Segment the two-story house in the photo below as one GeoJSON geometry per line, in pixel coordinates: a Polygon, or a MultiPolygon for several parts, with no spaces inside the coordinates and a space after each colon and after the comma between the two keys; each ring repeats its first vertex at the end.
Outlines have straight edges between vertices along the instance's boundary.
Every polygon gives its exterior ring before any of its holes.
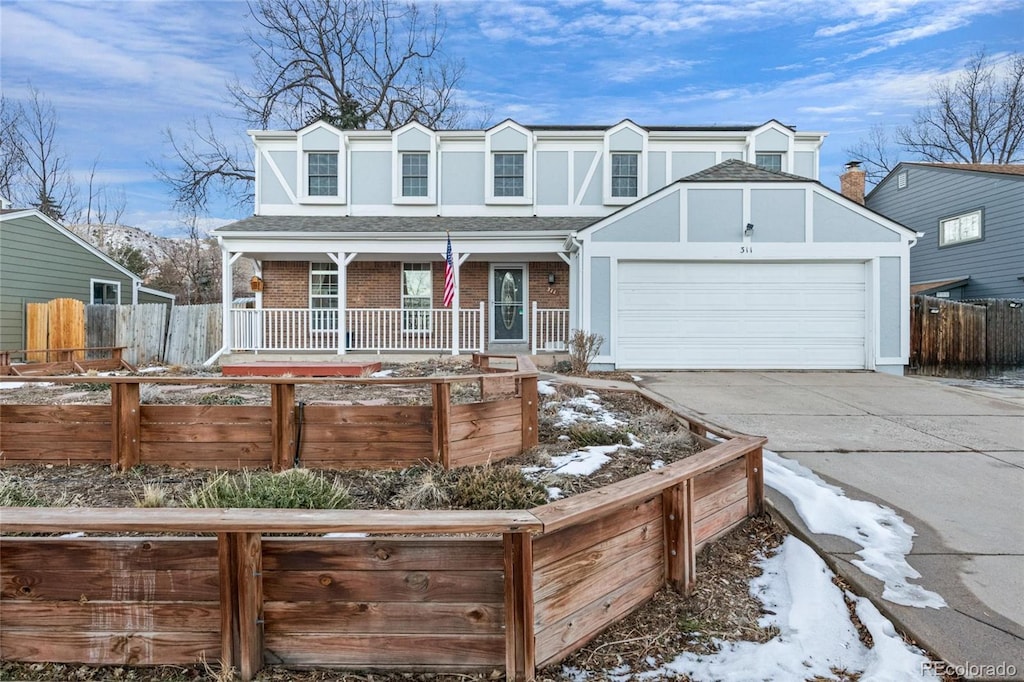
{"type": "Polygon", "coordinates": [[[222,247],[225,283],[240,256],[255,260],[256,309],[235,311],[225,304],[225,352],[393,351],[562,350],[572,328],[599,333],[606,339],[596,364],[621,367],[903,368],[908,350],[907,253],[916,235],[817,183],[822,132],[801,132],[772,120],[760,126],[706,127],[644,127],[627,120],[613,126],[524,126],[508,120],[486,130],[435,131],[413,122],[394,131],[340,130],[320,121],[297,131],[251,131],[256,161],[255,216],[215,230],[222,247]],[[455,288],[450,307],[443,304],[448,239],[455,288]]]}
{"type": "Polygon", "coordinates": [[[900,164],[867,195],[866,206],[922,233],[910,262],[911,292],[959,300],[989,298],[1024,298],[1024,164],[905,163],[900,164]]]}

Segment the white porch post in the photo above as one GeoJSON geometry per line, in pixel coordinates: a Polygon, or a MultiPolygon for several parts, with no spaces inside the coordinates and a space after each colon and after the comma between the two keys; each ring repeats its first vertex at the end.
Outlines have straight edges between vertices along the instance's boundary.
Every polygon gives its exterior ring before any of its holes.
{"type": "Polygon", "coordinates": [[[338,302],[337,306],[338,322],[338,345],[337,355],[346,355],[346,333],[347,329],[346,318],[347,296],[347,265],[359,254],[353,253],[338,252],[327,254],[338,267],[338,302]]]}
{"type": "MultiPolygon", "coordinates": [[[[469,253],[458,253],[453,250],[452,256],[453,264],[455,288],[452,303],[452,315],[451,334],[452,356],[459,355],[460,347],[460,274],[461,266],[470,255],[469,253]]],[[[441,255],[446,258],[447,253],[441,255]]]]}
{"type": "Polygon", "coordinates": [[[233,291],[232,265],[243,254],[239,252],[232,254],[226,250],[222,249],[222,350],[226,353],[230,353],[233,343],[232,317],[233,291]]]}

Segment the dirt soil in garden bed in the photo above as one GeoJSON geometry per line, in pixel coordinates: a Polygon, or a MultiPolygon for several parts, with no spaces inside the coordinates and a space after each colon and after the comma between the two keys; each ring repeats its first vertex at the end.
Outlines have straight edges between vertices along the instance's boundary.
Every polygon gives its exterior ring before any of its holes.
{"type": "MultiPolygon", "coordinates": [[[[609,671],[627,666],[633,673],[653,668],[683,651],[711,652],[714,639],[766,641],[776,633],[758,625],[762,604],[749,594],[749,581],[760,572],[756,561],[779,545],[785,532],[768,517],[750,520],[699,554],[696,592],[688,598],[667,589],[658,593],[648,604],[614,626],[560,664],[538,672],[538,682],[575,679],[584,671],[596,680],[605,679],[609,671]]],[[[541,385],[540,447],[493,466],[530,468],[532,480],[561,495],[572,495],[612,483],[689,456],[701,448],[671,413],[653,407],[637,395],[611,392],[597,393],[558,381],[541,385]],[[555,458],[578,452],[587,445],[602,446],[612,442],[624,443],[603,466],[588,475],[563,475],[555,458]]],[[[190,494],[219,474],[209,471],[140,466],[124,473],[112,472],[107,465],[54,466],[15,465],[0,469],[0,484],[28,490],[47,504],[82,506],[138,506],[157,488],[165,505],[182,505],[190,494]]],[[[319,472],[347,488],[357,508],[446,507],[428,502],[433,496],[422,487],[445,477],[437,468],[423,466],[399,472],[319,472]]],[[[211,666],[136,668],[0,662],[0,680],[145,680],[153,682],[226,681],[232,679],[211,666]]],[[[324,383],[299,387],[297,392],[306,403],[409,404],[430,402],[429,388],[324,383]]],[[[300,671],[267,666],[256,678],[257,682],[427,682],[503,679],[501,669],[485,675],[344,672],[329,670],[300,671]]],[[[266,387],[162,387],[157,391],[142,389],[144,404],[270,404],[266,387]]],[[[94,390],[84,384],[34,386],[0,391],[0,410],[3,404],[101,404],[109,401],[108,390],[94,390]]],[[[470,365],[446,360],[387,367],[392,376],[428,376],[432,374],[474,373],[470,365]]],[[[466,383],[452,392],[457,401],[479,400],[478,386],[466,383]]]]}

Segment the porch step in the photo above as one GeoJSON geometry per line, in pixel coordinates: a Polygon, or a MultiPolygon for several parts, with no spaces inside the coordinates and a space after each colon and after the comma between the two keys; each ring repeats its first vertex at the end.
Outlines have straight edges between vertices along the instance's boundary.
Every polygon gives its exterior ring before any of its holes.
{"type": "Polygon", "coordinates": [[[232,365],[222,365],[222,376],[275,376],[318,377],[344,376],[349,377],[364,377],[381,370],[381,363],[377,361],[364,361],[360,362],[331,363],[323,362],[256,362],[232,365]]]}

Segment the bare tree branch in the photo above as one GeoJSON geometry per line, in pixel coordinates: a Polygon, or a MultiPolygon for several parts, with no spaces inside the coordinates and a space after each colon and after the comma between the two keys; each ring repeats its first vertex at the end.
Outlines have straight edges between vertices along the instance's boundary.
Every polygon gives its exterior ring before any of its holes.
{"type": "Polygon", "coordinates": [[[15,200],[16,189],[19,179],[23,176],[25,165],[27,161],[23,150],[20,130],[24,117],[24,113],[20,103],[12,101],[0,94],[0,195],[9,200],[15,200]]]}
{"type": "Polygon", "coordinates": [[[53,105],[35,88],[30,86],[29,95],[19,132],[20,144],[25,156],[22,178],[21,199],[56,220],[67,220],[77,222],[74,217],[77,212],[77,191],[70,174],[67,156],[56,140],[59,118],[53,105]]]}
{"type": "Polygon", "coordinates": [[[918,112],[910,125],[898,127],[893,137],[883,128],[873,126],[867,137],[846,151],[853,158],[865,163],[869,179],[877,182],[898,164],[900,151],[915,160],[942,162],[1008,164],[1024,161],[1024,55],[1015,53],[1007,59],[1002,69],[991,61],[983,50],[971,57],[958,77],[936,83],[933,88],[933,102],[918,112]]]}
{"type": "MultiPolygon", "coordinates": [[[[226,85],[228,97],[248,125],[261,128],[278,127],[296,129],[320,118],[342,128],[395,128],[414,120],[434,128],[451,128],[461,121],[463,114],[455,96],[465,68],[462,62],[447,58],[442,49],[447,25],[437,4],[426,15],[417,3],[398,0],[248,0],[253,27],[246,32],[253,51],[253,72],[247,81],[237,80],[226,85]]],[[[204,208],[213,194],[222,191],[239,204],[250,202],[254,173],[247,155],[219,141],[209,118],[202,127],[193,119],[183,140],[168,129],[164,134],[175,168],[151,164],[172,192],[175,205],[193,212],[204,208]]]]}

